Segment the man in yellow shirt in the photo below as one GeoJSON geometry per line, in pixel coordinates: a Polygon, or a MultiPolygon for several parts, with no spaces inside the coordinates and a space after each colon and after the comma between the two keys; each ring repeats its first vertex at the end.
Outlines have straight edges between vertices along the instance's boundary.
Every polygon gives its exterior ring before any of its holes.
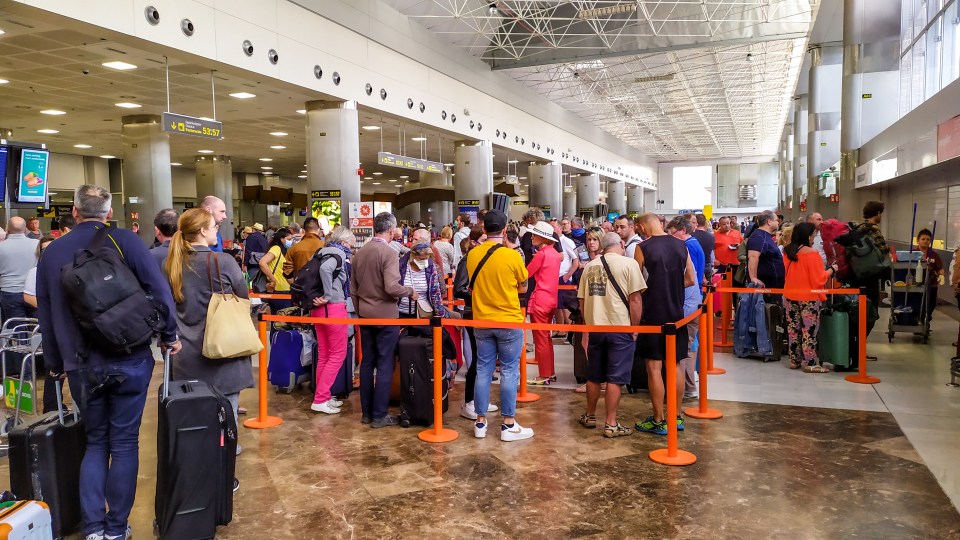
{"type": "Polygon", "coordinates": [[[490,398],[490,385],[498,356],[501,364],[500,402],[502,422],[500,436],[502,441],[513,441],[531,438],[534,434],[532,429],[522,427],[515,421],[516,399],[519,382],[519,364],[523,338],[523,330],[509,327],[524,321],[518,295],[526,292],[528,275],[523,259],[515,250],[503,248],[502,243],[508,217],[503,212],[492,210],[483,215],[483,225],[488,241],[470,250],[467,256],[467,272],[471,279],[473,319],[502,323],[505,328],[489,329],[476,328],[475,334],[477,345],[477,379],[474,392],[474,402],[477,415],[474,433],[477,438],[485,438],[487,429],[486,413],[490,398]]]}

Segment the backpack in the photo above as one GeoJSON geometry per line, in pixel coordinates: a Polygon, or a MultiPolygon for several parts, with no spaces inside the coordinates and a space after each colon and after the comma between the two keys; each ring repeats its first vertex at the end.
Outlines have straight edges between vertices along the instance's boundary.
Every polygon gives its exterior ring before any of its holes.
{"type": "Polygon", "coordinates": [[[891,270],[891,259],[877,247],[872,238],[863,227],[858,226],[845,235],[836,238],[836,242],[845,248],[848,264],[852,274],[857,280],[879,276],[891,270]]]}
{"type": "Polygon", "coordinates": [[[100,227],[87,248],[76,251],[73,263],[64,266],[61,271],[61,282],[67,296],[70,310],[76,319],[86,343],[108,355],[130,354],[134,348],[149,344],[163,326],[163,315],[152,297],[143,290],[137,277],[126,263],[120,248],[109,234],[107,226],[100,227]]]}
{"type": "Polygon", "coordinates": [[[343,258],[340,254],[326,253],[321,253],[322,249],[317,250],[308,262],[297,272],[291,287],[291,298],[294,304],[305,310],[309,311],[315,307],[313,303],[314,299],[322,297],[325,293],[320,275],[321,266],[326,260],[332,258],[336,260],[336,267],[333,273],[333,281],[338,278],[343,268],[343,258]]]}
{"type": "Polygon", "coordinates": [[[836,241],[838,238],[851,232],[852,228],[849,223],[840,221],[832,218],[822,222],[820,232],[823,249],[827,257],[827,264],[837,264],[838,270],[835,277],[842,283],[849,284],[854,277],[848,263],[846,249],[836,241]]]}

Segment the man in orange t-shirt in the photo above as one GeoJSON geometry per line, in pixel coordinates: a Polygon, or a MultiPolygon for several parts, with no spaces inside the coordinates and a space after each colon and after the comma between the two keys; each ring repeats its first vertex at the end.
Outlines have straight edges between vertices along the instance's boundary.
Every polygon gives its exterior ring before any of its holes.
{"type": "Polygon", "coordinates": [[[715,251],[714,266],[717,267],[717,272],[722,273],[729,267],[736,268],[739,263],[737,257],[737,253],[739,245],[743,240],[742,233],[731,226],[729,217],[722,217],[719,221],[719,228],[715,234],[715,251]]]}

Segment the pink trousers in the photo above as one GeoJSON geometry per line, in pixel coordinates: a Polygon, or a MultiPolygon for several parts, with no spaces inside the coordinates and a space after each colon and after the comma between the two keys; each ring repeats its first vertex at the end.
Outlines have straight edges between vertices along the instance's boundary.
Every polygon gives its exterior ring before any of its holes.
{"type": "MultiPolygon", "coordinates": [[[[315,404],[324,403],[331,398],[330,389],[345,359],[348,342],[348,325],[315,324],[315,329],[317,342],[318,356],[316,375],[316,390],[314,400],[315,404]]],[[[348,314],[344,303],[336,303],[314,308],[311,312],[311,316],[321,318],[347,318],[348,314]]]]}

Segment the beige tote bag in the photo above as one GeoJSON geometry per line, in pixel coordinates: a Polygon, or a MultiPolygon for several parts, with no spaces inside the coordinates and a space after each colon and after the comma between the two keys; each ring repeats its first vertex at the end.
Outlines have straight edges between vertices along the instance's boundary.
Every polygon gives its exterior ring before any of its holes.
{"type": "Polygon", "coordinates": [[[212,359],[230,359],[250,356],[259,353],[264,347],[259,338],[258,333],[251,320],[251,304],[249,300],[224,291],[217,254],[210,253],[208,257],[208,277],[212,294],[208,307],[202,351],[204,357],[212,359]],[[219,293],[214,289],[210,265],[211,257],[217,270],[219,287],[219,293]]]}

